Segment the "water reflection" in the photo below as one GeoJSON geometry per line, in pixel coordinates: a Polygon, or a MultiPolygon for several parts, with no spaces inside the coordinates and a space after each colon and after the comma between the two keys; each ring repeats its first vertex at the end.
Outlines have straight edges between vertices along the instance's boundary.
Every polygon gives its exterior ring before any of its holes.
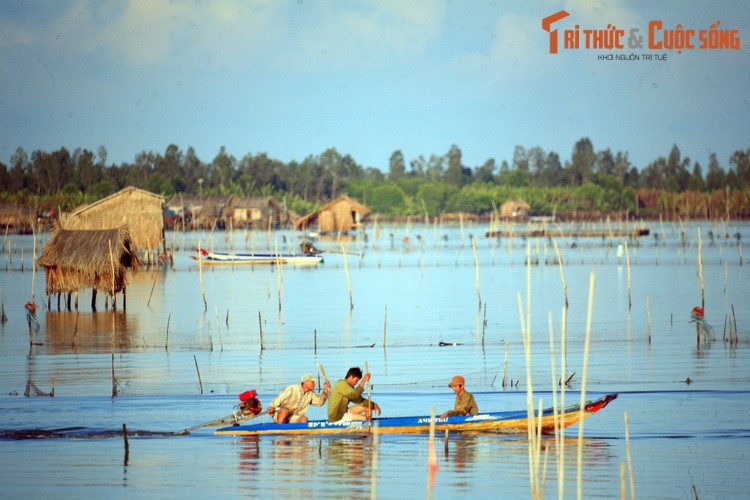
{"type": "Polygon", "coordinates": [[[63,312],[47,311],[45,316],[46,330],[46,339],[44,343],[48,354],[77,352],[75,353],[107,353],[113,350],[119,351],[128,350],[133,347],[131,332],[138,332],[138,321],[136,316],[128,314],[123,310],[93,312],[67,311],[63,312]]]}

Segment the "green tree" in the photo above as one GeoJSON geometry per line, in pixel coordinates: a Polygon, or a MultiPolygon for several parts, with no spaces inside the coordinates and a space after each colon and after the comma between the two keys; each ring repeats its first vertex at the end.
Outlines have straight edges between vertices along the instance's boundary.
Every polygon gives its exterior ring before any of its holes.
{"type": "Polygon", "coordinates": [[[480,182],[486,183],[490,183],[494,182],[495,178],[496,163],[494,158],[488,158],[483,164],[483,165],[477,168],[474,173],[474,179],[480,182]]]}
{"type": "Polygon", "coordinates": [[[406,197],[403,191],[395,183],[388,182],[378,186],[373,189],[369,201],[369,206],[374,212],[391,215],[400,215],[404,213],[406,206],[406,197]]]}
{"type": "Polygon", "coordinates": [[[447,154],[448,166],[443,178],[446,183],[455,187],[461,187],[465,182],[465,172],[462,163],[462,152],[454,143],[451,147],[447,154]]]}
{"type": "Polygon", "coordinates": [[[574,186],[579,186],[592,179],[597,156],[594,150],[592,142],[587,138],[581,138],[574,146],[570,163],[565,170],[569,185],[574,186]]]}
{"type": "Polygon", "coordinates": [[[713,191],[721,189],[724,185],[725,179],[725,174],[717,159],[716,154],[712,152],[709,155],[709,160],[708,171],[706,175],[706,190],[713,191]]]}
{"type": "Polygon", "coordinates": [[[705,183],[703,178],[701,166],[696,161],[693,167],[693,171],[688,183],[688,190],[696,192],[705,190],[705,183]]]}
{"type": "Polygon", "coordinates": [[[389,170],[388,179],[392,181],[396,181],[404,176],[406,171],[405,162],[403,154],[401,150],[395,150],[391,155],[389,161],[389,170]]]}

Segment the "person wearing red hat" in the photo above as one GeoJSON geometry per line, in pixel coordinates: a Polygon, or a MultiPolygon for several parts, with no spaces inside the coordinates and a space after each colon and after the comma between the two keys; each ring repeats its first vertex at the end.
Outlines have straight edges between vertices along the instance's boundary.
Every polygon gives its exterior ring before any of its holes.
{"type": "Polygon", "coordinates": [[[452,388],[456,394],[456,397],[453,410],[450,410],[443,413],[440,418],[443,419],[450,416],[459,416],[474,415],[478,414],[478,407],[472,394],[465,390],[465,381],[463,377],[459,375],[453,377],[448,386],[452,388]]]}

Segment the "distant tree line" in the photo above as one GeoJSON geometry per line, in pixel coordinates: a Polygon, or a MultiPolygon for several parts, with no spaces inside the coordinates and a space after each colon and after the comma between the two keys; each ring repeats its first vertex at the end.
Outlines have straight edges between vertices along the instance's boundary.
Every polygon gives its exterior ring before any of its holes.
{"type": "Polygon", "coordinates": [[[640,170],[631,163],[626,152],[596,151],[589,138],[582,138],[574,144],[569,160],[563,161],[555,151],[546,152],[540,147],[515,147],[511,161],[489,158],[483,164],[471,167],[464,164],[460,148],[453,144],[445,155],[420,156],[408,162],[399,149],[390,155],[387,171],[360,165],[350,155],[341,155],[335,148],[288,163],[271,158],[266,153],[248,154],[238,160],[222,147],[210,163],[201,161],[190,146],[184,153],[177,145],[169,145],[163,155],[149,151],[139,152],[133,163],[107,164],[107,150],[102,146],[95,153],[86,149],[27,152],[19,147],[11,158],[10,166],[0,162],[0,192],[4,201],[56,210],[69,210],[80,204],[96,201],[127,186],[135,186],[168,197],[177,193],[210,194],[232,194],[240,196],[272,196],[301,214],[342,193],[357,198],[378,213],[389,216],[434,215],[449,212],[488,213],[496,209],[496,204],[510,198],[523,198],[535,213],[582,211],[608,212],[619,211],[642,215],[713,217],[719,212],[732,216],[750,217],[750,149],[735,151],[723,167],[714,153],[710,153],[705,173],[701,164],[681,155],[675,144],[666,157],[660,157],[640,170]]]}

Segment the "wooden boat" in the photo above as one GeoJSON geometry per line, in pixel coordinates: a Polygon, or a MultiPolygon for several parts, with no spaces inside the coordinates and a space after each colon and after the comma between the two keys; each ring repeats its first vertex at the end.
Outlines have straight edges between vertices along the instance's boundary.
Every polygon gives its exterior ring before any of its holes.
{"type": "Polygon", "coordinates": [[[204,264],[211,265],[242,265],[249,264],[253,265],[274,264],[298,265],[302,266],[315,265],[323,262],[323,257],[319,254],[300,254],[278,253],[234,253],[210,252],[204,249],[197,249],[198,254],[191,256],[191,258],[204,264]]]}
{"type": "MultiPolygon", "coordinates": [[[[414,417],[374,418],[370,421],[352,421],[341,423],[332,423],[326,420],[319,420],[302,423],[276,424],[272,423],[244,424],[240,423],[215,430],[215,434],[224,435],[260,435],[264,434],[303,435],[328,435],[365,434],[373,432],[376,426],[379,434],[413,434],[430,432],[431,416],[414,417]]],[[[435,430],[456,432],[473,431],[519,434],[527,433],[529,421],[527,410],[483,413],[475,415],[435,418],[435,430]]],[[[618,394],[608,394],[594,401],[586,402],[582,412],[578,404],[558,410],[559,427],[567,427],[573,425],[603,409],[613,400],[617,398],[618,394]]],[[[543,434],[555,433],[555,417],[552,407],[542,410],[541,427],[543,434]]],[[[538,427],[538,411],[535,412],[531,425],[538,427]]]]}

